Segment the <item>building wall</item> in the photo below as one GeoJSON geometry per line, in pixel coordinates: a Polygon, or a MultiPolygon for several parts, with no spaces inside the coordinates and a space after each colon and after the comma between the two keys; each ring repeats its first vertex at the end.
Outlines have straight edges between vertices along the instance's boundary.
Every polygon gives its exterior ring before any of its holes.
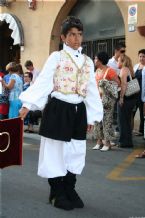
{"type": "Polygon", "coordinates": [[[21,54],[21,60],[22,64],[26,61],[24,60],[30,59],[34,62],[35,66],[39,69],[42,67],[45,61],[49,54],[50,45],[51,33],[55,19],[58,14],[60,9],[63,5],[64,1],[61,0],[57,1],[38,1],[37,4],[37,9],[34,11],[28,8],[28,3],[26,0],[24,1],[18,1],[14,2],[8,7],[0,7],[1,8],[3,13],[11,13],[17,16],[21,22],[23,27],[24,33],[24,37],[25,43],[24,50],[21,54]]]}
{"type": "MultiPolygon", "coordinates": [[[[57,49],[60,41],[59,34],[60,36],[60,25],[62,21],[69,13],[77,0],[67,0],[69,1],[61,0],[41,0],[37,1],[37,9],[34,11],[28,8],[28,1],[18,0],[11,3],[10,7],[0,7],[0,12],[3,12],[15,14],[21,22],[24,30],[25,42],[25,48],[23,52],[21,52],[21,59],[22,65],[26,59],[32,59],[37,67],[37,68],[41,68],[50,52],[57,49]]],[[[124,20],[125,28],[125,33],[127,49],[127,53],[132,59],[135,64],[137,61],[137,54],[138,50],[144,47],[145,49],[145,37],[139,35],[139,31],[131,32],[128,31],[128,6],[132,4],[138,4],[138,19],[137,26],[144,25],[145,17],[144,9],[145,5],[145,2],[129,1],[116,1],[116,3],[120,9],[124,20]]]]}
{"type": "Polygon", "coordinates": [[[136,1],[116,1],[121,11],[122,15],[124,19],[125,29],[125,35],[126,39],[127,53],[131,58],[134,65],[137,61],[138,63],[138,56],[137,54],[139,49],[145,48],[145,37],[141,36],[137,30],[134,32],[129,32],[128,29],[128,6],[131,5],[137,4],[138,6],[137,23],[137,27],[142,25],[145,26],[145,15],[144,10],[145,6],[145,2],[141,1],[140,2],[136,1]]]}

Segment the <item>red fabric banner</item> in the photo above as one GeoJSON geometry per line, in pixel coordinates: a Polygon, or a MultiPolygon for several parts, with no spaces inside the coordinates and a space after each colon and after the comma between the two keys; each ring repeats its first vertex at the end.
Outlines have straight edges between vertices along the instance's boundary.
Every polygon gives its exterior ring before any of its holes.
{"type": "Polygon", "coordinates": [[[0,120],[0,168],[9,167],[7,166],[16,165],[22,165],[22,153],[23,135],[23,120],[20,118],[13,118],[15,119],[10,119],[0,120]]]}

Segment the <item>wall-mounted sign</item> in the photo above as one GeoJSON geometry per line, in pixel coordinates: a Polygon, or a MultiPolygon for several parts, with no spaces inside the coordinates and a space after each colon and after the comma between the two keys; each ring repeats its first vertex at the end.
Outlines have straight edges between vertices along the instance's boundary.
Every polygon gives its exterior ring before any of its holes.
{"type": "Polygon", "coordinates": [[[129,24],[128,27],[129,32],[133,32],[136,31],[136,25],[132,24],[129,24]]]}
{"type": "Polygon", "coordinates": [[[137,24],[137,4],[133,5],[130,5],[128,8],[128,24],[137,24]]]}

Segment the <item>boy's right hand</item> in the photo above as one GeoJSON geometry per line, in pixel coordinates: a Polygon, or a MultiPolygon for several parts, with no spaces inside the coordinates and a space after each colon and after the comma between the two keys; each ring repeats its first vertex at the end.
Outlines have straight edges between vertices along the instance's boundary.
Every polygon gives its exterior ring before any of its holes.
{"type": "Polygon", "coordinates": [[[20,117],[23,119],[25,118],[29,111],[29,109],[25,107],[22,107],[19,112],[20,117]]]}

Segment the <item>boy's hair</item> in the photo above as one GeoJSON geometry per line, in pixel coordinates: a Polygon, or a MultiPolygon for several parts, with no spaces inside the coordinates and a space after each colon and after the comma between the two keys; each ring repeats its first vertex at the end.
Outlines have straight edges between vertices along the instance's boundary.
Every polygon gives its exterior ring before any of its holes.
{"type": "Polygon", "coordinates": [[[142,49],[138,51],[138,55],[142,53],[143,54],[145,55],[145,49],[142,49]]]}
{"type": "Polygon", "coordinates": [[[81,21],[79,21],[81,20],[73,16],[69,16],[71,17],[67,17],[63,22],[61,28],[61,35],[62,33],[65,37],[67,35],[68,31],[72,28],[77,28],[78,30],[83,32],[83,25],[81,21]]]}
{"type": "Polygon", "coordinates": [[[104,65],[106,65],[108,63],[109,57],[108,53],[104,51],[100,51],[102,52],[99,52],[96,56],[99,61],[104,65]]]}
{"type": "Polygon", "coordinates": [[[30,66],[33,66],[33,62],[31,60],[27,60],[24,65],[26,68],[30,66]]]}

